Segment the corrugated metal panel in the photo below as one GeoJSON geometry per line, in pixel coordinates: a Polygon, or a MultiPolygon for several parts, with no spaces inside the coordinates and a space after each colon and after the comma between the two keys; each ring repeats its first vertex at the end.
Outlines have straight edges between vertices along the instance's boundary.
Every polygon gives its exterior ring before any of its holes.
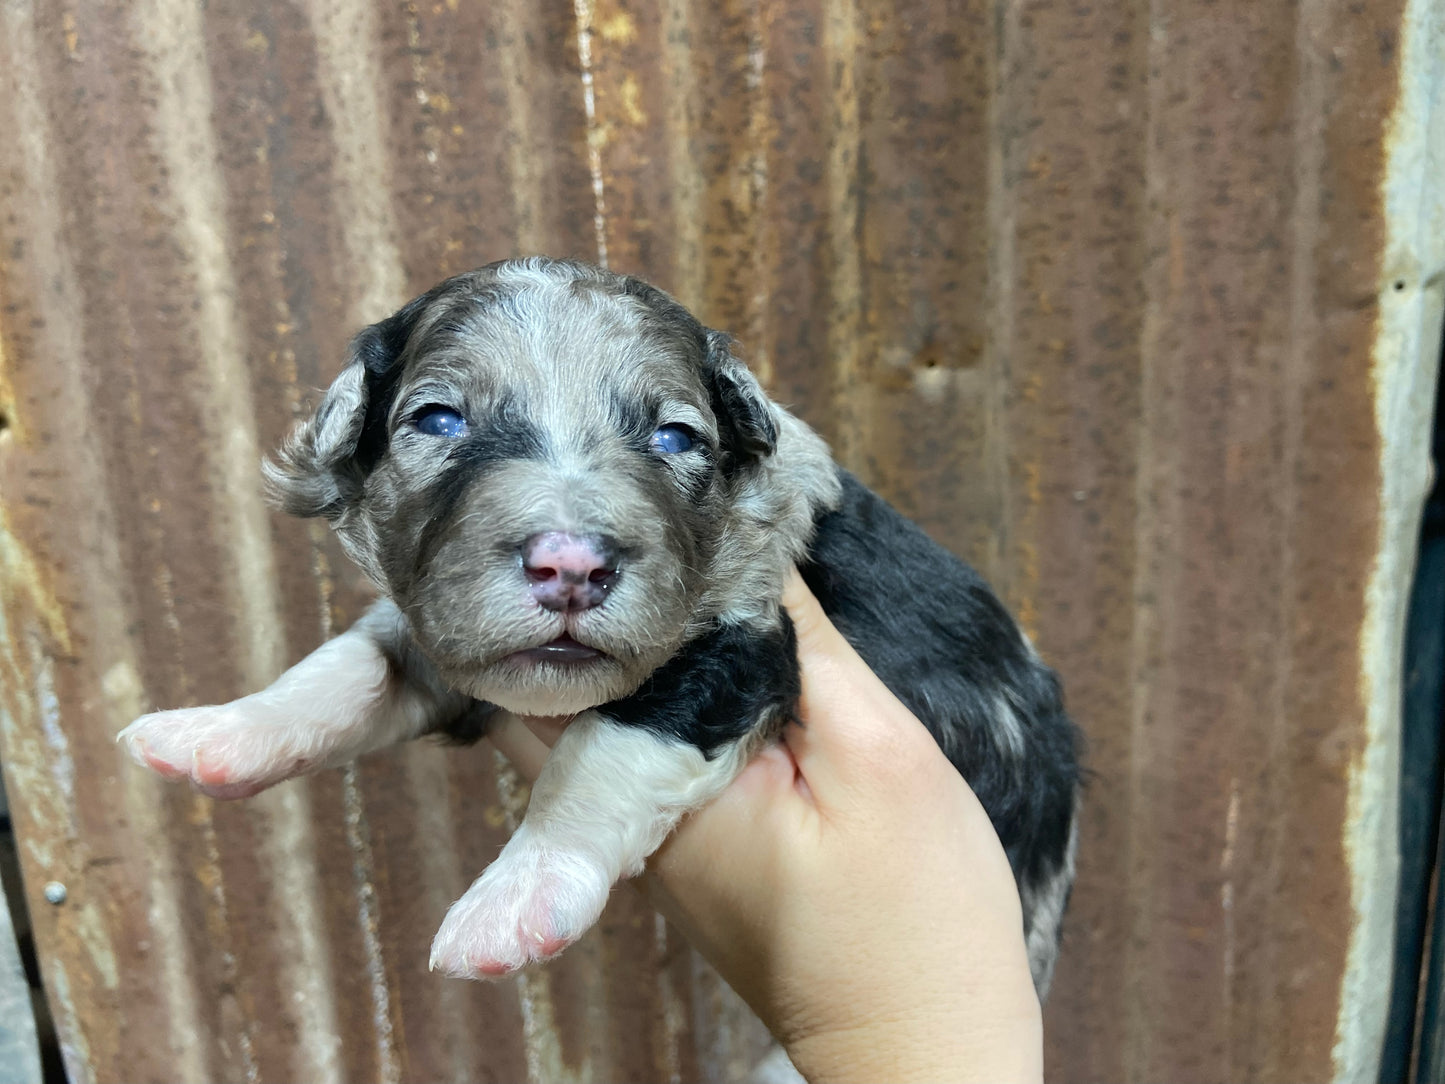
{"type": "Polygon", "coordinates": [[[48,982],[74,1080],[740,1079],[765,1040],[724,987],[629,893],[619,893],[599,932],[543,973],[496,987],[442,981],[425,973],[426,945],[446,905],[502,842],[518,794],[487,753],[408,747],[238,805],[216,805],[130,771],[110,737],[143,708],[225,699],[257,686],[360,612],[364,590],[323,529],[266,514],[254,464],[335,370],[347,335],[444,275],[518,251],[585,256],[647,275],[741,338],[756,368],[830,438],[841,458],[995,580],[1065,675],[1093,764],[1079,882],[1048,1024],[1054,1075],[1080,1079],[1315,1079],[1356,1070],[1375,1018],[1346,954],[1371,944],[1361,891],[1389,891],[1345,835],[1389,812],[1358,797],[1388,775],[1387,688],[1362,660],[1390,635],[1412,490],[1390,491],[1383,461],[1409,482],[1417,423],[1382,441],[1383,409],[1411,388],[1379,346],[1404,302],[1439,311],[1439,265],[1386,236],[1383,187],[1407,18],[1438,13],[1430,0],[1267,4],[728,0],[247,4],[166,0],[61,7],[0,4],[0,431],[3,753],[48,982]],[[65,905],[42,902],[47,879],[69,886],[65,905]]]}

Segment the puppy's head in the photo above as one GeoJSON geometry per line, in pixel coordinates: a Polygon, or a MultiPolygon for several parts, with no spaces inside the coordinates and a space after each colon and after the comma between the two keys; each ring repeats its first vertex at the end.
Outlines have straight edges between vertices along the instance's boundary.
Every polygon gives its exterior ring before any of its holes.
{"type": "Polygon", "coordinates": [[[507,261],[448,280],[354,338],[345,370],[266,469],[274,493],[286,511],[329,519],[349,554],[407,616],[417,641],[452,686],[515,711],[542,714],[571,713],[628,694],[708,620],[769,618],[787,565],[798,557],[819,506],[828,503],[837,486],[820,441],[767,398],[753,376],[729,351],[727,336],[706,329],[673,299],[644,283],[575,262],[507,261]]]}

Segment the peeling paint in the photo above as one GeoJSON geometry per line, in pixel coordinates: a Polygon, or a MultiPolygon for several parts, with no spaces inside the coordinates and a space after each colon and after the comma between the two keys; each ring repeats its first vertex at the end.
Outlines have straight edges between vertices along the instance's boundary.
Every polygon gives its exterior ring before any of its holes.
{"type": "Polygon", "coordinates": [[[98,975],[105,990],[115,991],[119,986],[118,964],[110,941],[106,922],[96,901],[67,899],[66,923],[85,950],[85,959],[91,971],[98,975]]]}
{"type": "Polygon", "coordinates": [[[594,82],[592,68],[593,0],[574,0],[577,27],[576,31],[577,53],[581,76],[586,123],[588,168],[591,176],[594,207],[594,223],[596,243],[596,262],[604,268],[608,266],[607,245],[607,222],[605,188],[602,168],[601,149],[604,142],[604,129],[598,125],[594,82]]]}
{"type": "Polygon", "coordinates": [[[24,444],[26,440],[26,433],[22,418],[17,413],[15,395],[10,381],[9,366],[5,345],[5,330],[3,321],[0,321],[0,448],[6,447],[3,442],[14,441],[24,444]]]}
{"type": "Polygon", "coordinates": [[[71,985],[67,968],[60,961],[54,961],[46,972],[47,996],[59,1027],[59,1045],[67,1080],[73,1084],[95,1084],[96,1077],[89,1047],[71,995],[71,985]]]}
{"type": "Polygon", "coordinates": [[[340,166],[333,198],[337,201],[351,283],[347,328],[357,328],[383,317],[405,301],[406,290],[399,248],[396,222],[387,187],[392,170],[385,153],[388,109],[379,89],[385,85],[378,68],[378,38],[371,6],[328,0],[309,0],[305,10],[320,44],[316,54],[321,96],[340,166]]]}
{"type": "Polygon", "coordinates": [[[21,604],[31,606],[60,653],[68,654],[73,650],[63,608],[49,586],[39,564],[12,531],[6,509],[0,504],[0,595],[4,601],[4,609],[14,615],[21,604]]]}
{"type": "Polygon", "coordinates": [[[50,657],[39,651],[34,651],[33,658],[36,687],[36,705],[38,709],[42,734],[49,751],[47,762],[50,773],[60,796],[64,799],[68,815],[66,819],[74,835],[76,822],[74,814],[76,767],[70,752],[70,746],[60,723],[59,701],[56,695],[53,676],[53,664],[50,657]]]}
{"type": "Polygon", "coordinates": [[[1348,815],[1344,825],[1354,920],[1342,984],[1333,1058],[1336,1081],[1374,1082],[1391,986],[1398,875],[1398,795],[1404,632],[1421,515],[1431,482],[1430,436],[1445,304],[1445,21],[1440,4],[1411,0],[1406,5],[1399,36],[1399,87],[1387,131],[1381,196],[1387,233],[1377,293],[1378,323],[1372,354],[1373,400],[1381,447],[1380,521],[1375,563],[1366,590],[1367,609],[1359,647],[1366,726],[1349,765],[1348,815]]]}

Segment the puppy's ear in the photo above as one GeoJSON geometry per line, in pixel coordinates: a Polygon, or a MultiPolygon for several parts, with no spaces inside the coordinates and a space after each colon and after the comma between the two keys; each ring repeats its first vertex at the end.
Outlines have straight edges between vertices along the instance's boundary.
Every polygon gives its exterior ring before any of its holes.
{"type": "Polygon", "coordinates": [[[386,420],[403,367],[403,352],[418,318],[436,291],[417,298],[390,317],[361,331],[350,341],[345,368],[328,389],[312,417],[298,424],[273,458],[262,463],[269,496],[286,512],[303,517],[324,516],[334,521],[360,497],[367,476],[387,449],[386,420]]]}
{"type": "Polygon", "coordinates": [[[723,446],[737,461],[750,462],[772,454],[776,447],[778,436],[778,425],[772,404],[756,378],[744,364],[731,353],[729,336],[709,329],[706,333],[706,357],[705,370],[709,384],[712,409],[718,421],[723,446]]]}

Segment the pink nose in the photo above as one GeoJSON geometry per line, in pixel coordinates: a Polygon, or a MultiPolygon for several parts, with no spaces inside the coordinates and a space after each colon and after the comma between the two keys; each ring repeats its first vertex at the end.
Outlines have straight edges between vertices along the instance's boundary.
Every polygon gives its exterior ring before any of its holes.
{"type": "Polygon", "coordinates": [[[577,536],[562,532],[546,532],[529,537],[522,546],[522,564],[533,596],[542,607],[554,612],[580,611],[601,605],[620,575],[616,543],[606,536],[577,536]]]}

